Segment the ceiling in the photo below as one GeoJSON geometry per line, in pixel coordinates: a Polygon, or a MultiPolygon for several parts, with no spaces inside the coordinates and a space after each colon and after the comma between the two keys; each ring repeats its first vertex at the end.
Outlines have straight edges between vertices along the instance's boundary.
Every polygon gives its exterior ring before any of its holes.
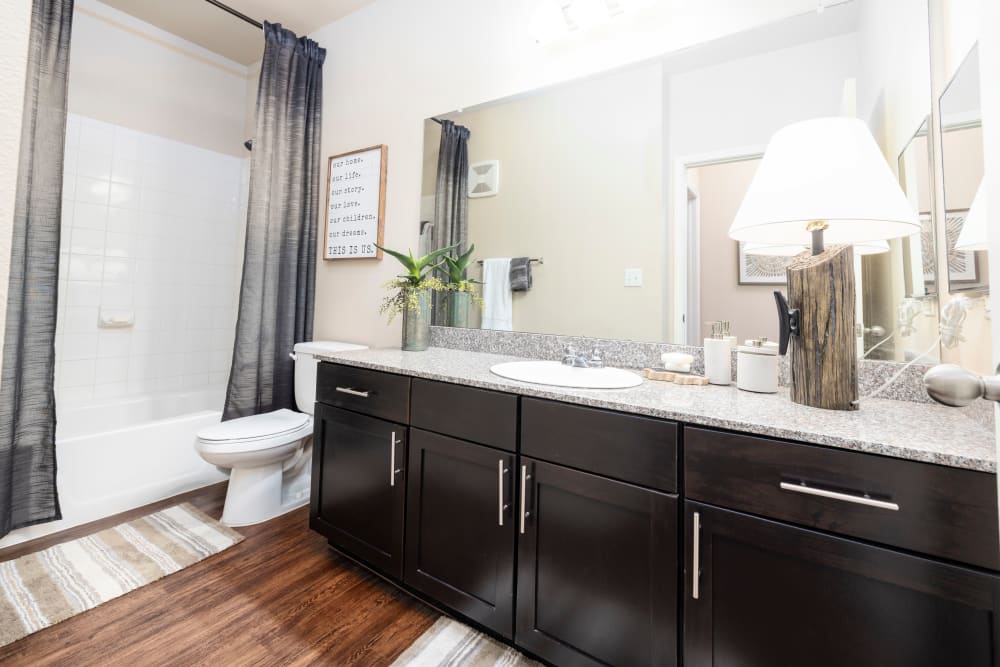
{"type": "MultiPolygon", "coordinates": [[[[261,60],[263,45],[259,29],[202,0],[171,0],[167,2],[151,2],[147,0],[101,0],[110,6],[243,65],[250,65],[261,60]]],[[[300,36],[309,34],[317,29],[354,11],[373,0],[234,0],[222,0],[230,7],[256,20],[280,23],[300,36]]]]}

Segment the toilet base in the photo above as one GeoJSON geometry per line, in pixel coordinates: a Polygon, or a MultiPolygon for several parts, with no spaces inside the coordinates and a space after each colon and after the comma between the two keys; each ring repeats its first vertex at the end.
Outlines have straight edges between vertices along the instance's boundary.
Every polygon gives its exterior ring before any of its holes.
{"type": "Polygon", "coordinates": [[[283,470],[283,465],[281,463],[250,468],[232,468],[221,523],[227,526],[234,527],[254,525],[277,517],[308,504],[310,493],[310,465],[305,465],[290,478],[283,470]]]}

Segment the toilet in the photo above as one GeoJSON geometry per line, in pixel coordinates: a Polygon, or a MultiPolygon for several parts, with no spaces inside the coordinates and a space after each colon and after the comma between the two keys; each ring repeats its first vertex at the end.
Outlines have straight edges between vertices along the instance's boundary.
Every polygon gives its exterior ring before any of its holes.
{"type": "Polygon", "coordinates": [[[319,358],[330,353],[366,349],[366,346],[337,342],[309,342],[296,344],[291,357],[295,360],[294,377],[295,398],[299,412],[286,409],[225,421],[198,431],[196,449],[205,461],[218,467],[232,469],[221,522],[229,526],[247,526],[271,519],[308,503],[310,490],[311,452],[317,369],[319,358]]]}

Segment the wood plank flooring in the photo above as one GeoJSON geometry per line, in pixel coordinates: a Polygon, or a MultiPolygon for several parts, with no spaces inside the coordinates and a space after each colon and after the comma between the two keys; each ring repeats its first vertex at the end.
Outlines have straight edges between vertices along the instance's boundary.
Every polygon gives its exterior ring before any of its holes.
{"type": "MultiPolygon", "coordinates": [[[[209,665],[216,667],[235,665],[388,665],[435,621],[439,614],[330,550],[322,537],[308,530],[306,507],[269,522],[239,530],[247,540],[204,561],[0,649],[1,665],[128,665],[209,665]]],[[[217,519],[221,514],[225,484],[211,487],[55,535],[0,551],[0,562],[86,534],[186,500],[217,519]]]]}

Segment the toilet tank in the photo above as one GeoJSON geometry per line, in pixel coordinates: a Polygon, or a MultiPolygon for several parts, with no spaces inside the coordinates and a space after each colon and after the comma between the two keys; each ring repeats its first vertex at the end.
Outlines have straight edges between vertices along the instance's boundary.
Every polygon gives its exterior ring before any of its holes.
{"type": "Polygon", "coordinates": [[[296,403],[299,411],[313,415],[316,391],[317,365],[323,356],[346,351],[368,349],[363,345],[332,341],[315,341],[295,344],[292,357],[295,361],[294,378],[296,403]]]}

